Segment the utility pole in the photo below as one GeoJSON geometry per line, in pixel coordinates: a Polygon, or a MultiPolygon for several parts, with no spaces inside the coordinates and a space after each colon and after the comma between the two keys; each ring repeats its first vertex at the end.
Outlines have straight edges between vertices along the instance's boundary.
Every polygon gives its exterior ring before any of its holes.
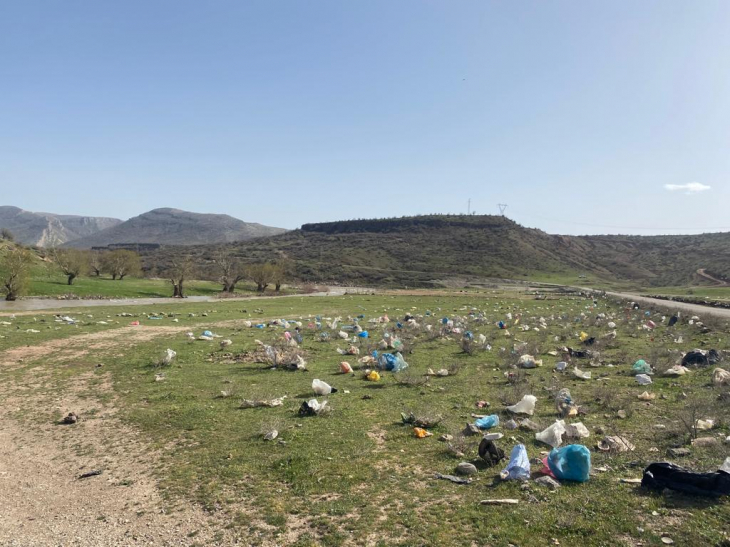
{"type": "Polygon", "coordinates": [[[501,216],[504,216],[504,213],[508,205],[506,204],[498,204],[498,206],[500,213],[501,216]]]}

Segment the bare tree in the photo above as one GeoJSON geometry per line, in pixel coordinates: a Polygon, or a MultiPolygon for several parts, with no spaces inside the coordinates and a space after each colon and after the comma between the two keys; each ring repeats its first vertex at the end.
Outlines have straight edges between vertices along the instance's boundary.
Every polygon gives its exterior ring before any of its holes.
{"type": "Polygon", "coordinates": [[[280,259],[273,264],[273,275],[272,280],[275,285],[275,291],[279,292],[283,283],[286,279],[291,273],[293,266],[290,260],[286,259],[280,259]]]}
{"type": "Polygon", "coordinates": [[[265,262],[267,263],[257,263],[249,265],[246,270],[247,275],[257,286],[257,292],[264,292],[265,290],[274,279],[274,267],[271,263],[265,262]]]}
{"type": "Polygon", "coordinates": [[[98,251],[92,250],[89,255],[89,263],[90,271],[97,277],[99,277],[104,269],[105,263],[105,256],[102,251],[98,251]]]}
{"type": "Polygon", "coordinates": [[[221,250],[214,256],[214,261],[216,266],[220,281],[223,285],[223,292],[231,293],[235,292],[235,288],[237,283],[245,279],[244,271],[241,264],[233,255],[230,251],[225,250],[221,250]]]}
{"type": "Polygon", "coordinates": [[[0,292],[5,293],[5,301],[14,301],[19,296],[23,294],[27,288],[30,277],[30,269],[32,264],[33,256],[31,252],[20,247],[13,246],[5,251],[0,257],[0,284],[1,282],[0,292]]]}
{"type": "Polygon", "coordinates": [[[193,275],[194,269],[194,264],[192,258],[189,256],[174,257],[169,266],[164,269],[164,274],[170,281],[173,287],[173,298],[184,298],[184,283],[193,275]]]}
{"type": "Polygon", "coordinates": [[[51,256],[54,262],[67,278],[68,285],[72,285],[74,280],[80,275],[86,272],[88,264],[87,252],[77,249],[61,249],[53,248],[51,251],[51,256]]]}
{"type": "Polygon", "coordinates": [[[123,280],[126,275],[139,275],[141,272],[141,260],[139,254],[130,250],[120,249],[106,253],[104,257],[103,266],[103,270],[110,274],[113,280],[123,280]]]}
{"type": "Polygon", "coordinates": [[[14,234],[8,229],[3,227],[1,231],[0,229],[0,239],[7,241],[13,242],[15,238],[14,239],[14,234]]]}

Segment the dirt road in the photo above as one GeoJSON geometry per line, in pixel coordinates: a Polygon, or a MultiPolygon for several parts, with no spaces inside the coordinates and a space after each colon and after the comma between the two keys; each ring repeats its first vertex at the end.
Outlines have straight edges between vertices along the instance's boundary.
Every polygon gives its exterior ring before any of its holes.
{"type": "Polygon", "coordinates": [[[688,313],[702,317],[704,315],[709,315],[726,319],[730,319],[730,309],[716,308],[694,304],[663,300],[654,298],[646,297],[628,293],[606,292],[607,295],[624,299],[630,301],[634,301],[641,304],[650,304],[654,306],[662,307],[672,311],[678,310],[684,313],[688,313]]]}

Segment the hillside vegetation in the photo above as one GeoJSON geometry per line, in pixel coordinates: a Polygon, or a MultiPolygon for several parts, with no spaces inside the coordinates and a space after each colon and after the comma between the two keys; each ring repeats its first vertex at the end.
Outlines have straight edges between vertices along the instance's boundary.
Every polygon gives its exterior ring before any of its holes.
{"type": "Polygon", "coordinates": [[[587,275],[609,282],[648,286],[673,286],[699,282],[695,272],[702,267],[720,277],[730,274],[730,234],[725,233],[682,236],[562,236],[526,228],[505,217],[432,215],[394,219],[357,220],[303,225],[300,229],[276,236],[212,247],[193,246],[184,250],[167,247],[145,254],[147,265],[163,264],[179,253],[192,254],[202,268],[212,274],[211,262],[222,247],[247,262],[288,258],[294,262],[296,277],[302,280],[388,286],[435,286],[450,278],[578,279],[578,275],[587,275]]]}

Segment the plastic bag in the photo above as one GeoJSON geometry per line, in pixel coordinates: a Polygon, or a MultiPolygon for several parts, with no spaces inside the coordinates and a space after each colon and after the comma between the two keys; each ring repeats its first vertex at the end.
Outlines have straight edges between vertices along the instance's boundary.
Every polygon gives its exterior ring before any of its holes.
{"type": "Polygon", "coordinates": [[[651,367],[645,360],[641,359],[635,362],[632,368],[636,374],[654,374],[651,367]]]}
{"type": "Polygon", "coordinates": [[[173,350],[168,348],[165,353],[165,354],[162,359],[162,363],[165,365],[170,365],[175,358],[177,353],[173,350]]]}
{"type": "Polygon", "coordinates": [[[730,372],[727,371],[721,368],[715,368],[713,371],[712,380],[713,384],[718,386],[723,385],[730,385],[730,372]]]}
{"type": "Polygon", "coordinates": [[[521,356],[518,362],[518,366],[522,368],[529,369],[538,367],[542,365],[542,360],[537,360],[531,355],[526,354],[521,356]]]}
{"type": "Polygon", "coordinates": [[[312,388],[316,395],[325,396],[323,395],[328,395],[331,393],[335,393],[337,390],[333,388],[328,384],[318,379],[314,379],[312,383],[312,388]]]}
{"type": "Polygon", "coordinates": [[[730,474],[723,471],[711,473],[694,473],[675,465],[666,463],[651,463],[644,471],[641,483],[643,487],[660,491],[666,488],[694,495],[718,497],[724,495],[730,495],[730,474]]]}
{"type": "Polygon", "coordinates": [[[637,374],[635,378],[638,383],[643,386],[646,385],[652,384],[652,380],[651,377],[646,374],[637,374]]]}
{"type": "Polygon", "coordinates": [[[580,445],[568,445],[562,448],[556,448],[551,451],[547,459],[548,466],[555,477],[559,480],[569,480],[579,482],[584,482],[589,480],[591,461],[590,452],[587,447],[580,445]]]}
{"type": "Polygon", "coordinates": [[[380,380],[380,376],[378,372],[373,370],[367,376],[367,380],[372,381],[378,381],[380,380]]]}
{"type": "Polygon", "coordinates": [[[480,429],[489,429],[493,427],[498,426],[500,422],[499,415],[493,414],[476,420],[474,425],[480,429]]]}
{"type": "Polygon", "coordinates": [[[397,360],[396,355],[387,353],[382,353],[378,358],[378,367],[382,370],[386,370],[391,371],[395,368],[397,360]]]}
{"type": "Polygon", "coordinates": [[[497,464],[506,457],[502,448],[497,447],[493,440],[483,438],[478,448],[478,454],[490,467],[497,464]]]}
{"type": "Polygon", "coordinates": [[[668,376],[673,377],[685,375],[688,371],[688,369],[681,365],[674,365],[669,369],[664,372],[664,376],[668,376]]]}
{"type": "Polygon", "coordinates": [[[575,423],[566,425],[566,430],[565,437],[570,438],[577,439],[590,437],[590,433],[588,429],[580,422],[575,423]]]}
{"type": "Polygon", "coordinates": [[[573,372],[573,374],[576,378],[584,380],[590,380],[591,378],[591,372],[585,372],[581,370],[576,367],[574,367],[573,372]]]}
{"type": "Polygon", "coordinates": [[[351,366],[348,362],[344,361],[340,363],[340,371],[343,373],[352,373],[353,371],[352,367],[351,366]]]}
{"type": "Polygon", "coordinates": [[[313,416],[317,415],[321,413],[326,409],[327,401],[322,402],[321,404],[315,399],[310,400],[302,403],[301,408],[300,406],[299,414],[303,416],[313,416]]]}
{"type": "Polygon", "coordinates": [[[536,433],[535,438],[539,441],[549,445],[555,448],[559,447],[562,443],[562,437],[566,432],[565,423],[563,420],[559,420],[541,432],[536,433]]]}
{"type": "Polygon", "coordinates": [[[500,474],[501,478],[504,480],[529,480],[530,476],[530,464],[526,449],[523,444],[514,445],[510,455],[510,460],[507,466],[500,474]]]}
{"type": "Polygon", "coordinates": [[[517,404],[507,407],[507,410],[513,413],[522,414],[533,415],[537,399],[534,395],[525,395],[517,404]]]}

